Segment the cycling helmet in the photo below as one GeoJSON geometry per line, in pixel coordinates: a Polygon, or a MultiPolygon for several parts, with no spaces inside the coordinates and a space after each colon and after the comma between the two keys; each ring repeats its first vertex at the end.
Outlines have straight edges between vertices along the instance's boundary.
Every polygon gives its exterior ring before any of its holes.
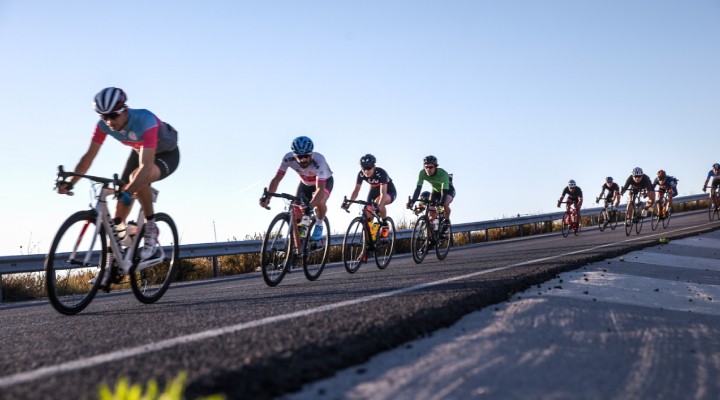
{"type": "Polygon", "coordinates": [[[643,170],[639,167],[637,167],[632,170],[632,175],[635,176],[642,176],[643,174],[643,170]]]}
{"type": "Polygon", "coordinates": [[[718,163],[714,163],[716,164],[713,164],[712,168],[715,169],[720,169],[720,164],[718,163]]]}
{"type": "Polygon", "coordinates": [[[423,164],[433,164],[437,166],[438,164],[437,159],[436,157],[432,155],[427,155],[423,160],[423,164]]]}
{"type": "Polygon", "coordinates": [[[360,166],[365,169],[368,169],[375,166],[376,160],[375,156],[371,154],[367,154],[360,158],[360,166]]]}
{"type": "Polygon", "coordinates": [[[611,183],[613,182],[613,178],[611,176],[607,176],[609,177],[606,177],[606,181],[607,183],[611,183]]]}
{"type": "Polygon", "coordinates": [[[423,191],[420,196],[420,199],[427,201],[429,201],[431,194],[429,191],[423,191]]]}
{"type": "Polygon", "coordinates": [[[661,169],[661,170],[658,171],[657,176],[660,180],[663,180],[666,176],[666,175],[665,171],[661,169]]]}
{"type": "Polygon", "coordinates": [[[298,155],[306,155],[312,152],[314,148],[313,143],[311,139],[305,136],[299,136],[292,141],[291,148],[292,152],[298,155]]]}
{"type": "Polygon", "coordinates": [[[108,87],[103,89],[95,95],[93,106],[95,110],[98,114],[108,114],[119,110],[123,108],[127,99],[125,92],[122,89],[113,87],[108,87]]]}
{"type": "Polygon", "coordinates": [[[572,179],[568,181],[568,188],[575,188],[576,186],[576,182],[572,179]]]}

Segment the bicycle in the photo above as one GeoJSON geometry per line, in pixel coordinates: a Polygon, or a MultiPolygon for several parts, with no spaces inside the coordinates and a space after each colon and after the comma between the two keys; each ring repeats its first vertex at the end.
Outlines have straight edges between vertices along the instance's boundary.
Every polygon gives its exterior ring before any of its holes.
{"type": "Polygon", "coordinates": [[[382,226],[383,221],[378,212],[377,203],[360,200],[349,200],[345,196],[342,205],[349,214],[348,206],[353,203],[362,205],[360,215],[351,221],[343,239],[342,250],[342,255],[344,266],[347,272],[351,274],[357,272],[362,263],[367,261],[367,253],[373,252],[377,267],[382,270],[387,267],[394,253],[396,234],[394,222],[390,216],[385,219],[387,226],[382,226]],[[372,214],[371,218],[366,215],[365,208],[372,214]]]}
{"type": "Polygon", "coordinates": [[[559,202],[561,203],[570,204],[566,209],[565,213],[562,219],[562,233],[563,237],[568,237],[571,230],[572,230],[575,236],[579,235],[580,230],[581,226],[578,219],[578,214],[576,206],[576,203],[572,202],[564,201],[559,202]]]}
{"type": "Polygon", "coordinates": [[[658,200],[655,206],[655,210],[652,215],[651,222],[651,227],[653,231],[660,225],[660,221],[662,221],[662,225],[664,229],[668,227],[672,212],[671,208],[668,204],[667,193],[661,191],[657,191],[658,195],[658,200]]]}
{"type": "Polygon", "coordinates": [[[330,241],[330,228],[328,218],[324,218],[324,232],[320,240],[311,240],[311,234],[317,221],[312,207],[308,205],[304,198],[285,193],[278,193],[268,192],[266,187],[262,198],[275,197],[286,199],[286,210],[277,214],[271,222],[262,242],[261,253],[261,268],[264,281],[269,286],[274,287],[278,285],[293,266],[301,262],[306,279],[310,281],[317,280],[323,271],[328,258],[330,241]]]}
{"type": "MultiPolygon", "coordinates": [[[[720,190],[714,187],[711,187],[711,193],[708,211],[709,213],[709,220],[712,221],[716,218],[720,219],[720,190]]],[[[703,188],[704,192],[707,188],[707,185],[703,188]]]]}
{"type": "MultiPolygon", "coordinates": [[[[612,200],[608,200],[608,198],[604,198],[604,204],[603,209],[599,215],[598,222],[598,229],[602,232],[609,226],[611,230],[615,230],[618,222],[618,213],[616,209],[612,206],[612,200]]],[[[596,198],[596,203],[599,202],[600,198],[596,198]]]]}
{"type": "MultiPolygon", "coordinates": [[[[444,219],[444,207],[436,202],[422,198],[417,200],[421,205],[413,205],[411,210],[415,213],[420,214],[414,225],[411,238],[411,251],[414,261],[418,264],[422,262],[429,251],[430,246],[434,246],[437,258],[444,261],[448,253],[452,240],[452,227],[448,220],[444,219]],[[432,219],[432,223],[429,213],[432,211],[437,211],[436,218],[432,219]]],[[[412,199],[408,197],[408,203],[412,199]]]]}
{"type": "MultiPolygon", "coordinates": [[[[136,235],[121,240],[109,212],[107,201],[108,196],[118,196],[123,183],[116,174],[112,179],[66,172],[59,165],[56,181],[56,187],[70,177],[80,177],[91,181],[95,203],[90,205],[90,209],[76,212],[64,221],[54,238],[45,261],[45,277],[48,296],[52,305],[58,312],[68,315],[76,314],[88,306],[101,286],[104,274],[111,273],[109,284],[120,285],[128,275],[133,294],[139,301],[148,304],[158,301],[169,288],[179,263],[179,245],[178,234],[174,221],[167,213],[155,213],[155,221],[159,231],[156,253],[151,259],[141,260],[139,254],[144,242],[143,238],[145,219],[142,207],[138,210],[136,235]],[[116,256],[117,265],[106,271],[105,266],[109,247],[116,256]]],[[[153,202],[158,192],[153,189],[153,202]]]]}
{"type": "Polygon", "coordinates": [[[626,219],[625,228],[626,236],[630,235],[632,231],[634,225],[636,234],[640,234],[642,227],[644,219],[642,212],[644,209],[644,203],[639,197],[648,197],[644,189],[640,192],[639,192],[631,188],[633,196],[633,201],[628,207],[632,205],[633,211],[633,217],[629,219],[630,223],[626,222],[629,220],[626,213],[626,219]]]}

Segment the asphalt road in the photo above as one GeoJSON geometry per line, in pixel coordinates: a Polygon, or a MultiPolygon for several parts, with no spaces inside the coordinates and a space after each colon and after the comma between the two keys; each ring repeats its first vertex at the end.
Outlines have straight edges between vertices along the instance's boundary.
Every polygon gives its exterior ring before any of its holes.
{"type": "MultiPolygon", "coordinates": [[[[397,347],[450,326],[468,314],[481,309],[490,318],[506,307],[502,302],[509,300],[524,312],[516,315],[520,329],[533,329],[556,311],[524,302],[516,296],[532,287],[541,293],[564,273],[650,246],[655,246],[660,237],[681,238],[718,229],[720,222],[708,223],[706,212],[674,216],[668,229],[652,232],[648,223],[641,234],[626,237],[621,225],[614,231],[583,230],[579,236],[563,238],[560,233],[451,249],[449,257],[440,263],[431,253],[420,266],[407,257],[398,257],[382,272],[369,263],[352,276],[339,265],[331,265],[315,283],[306,281],[301,271],[291,273],[276,289],[267,287],[258,273],[197,283],[174,285],[161,301],[151,306],[138,303],[130,293],[113,293],[97,297],[83,313],[70,317],[57,314],[47,302],[0,305],[0,333],[3,355],[0,359],[0,398],[19,399],[96,398],[100,382],[112,384],[121,376],[134,382],[170,378],[182,370],[189,373],[188,397],[223,392],[230,398],[272,398],[300,390],[304,384],[326,378],[347,367],[367,362],[371,356],[397,347]]],[[[708,382],[718,376],[718,341],[695,341],[715,348],[693,348],[695,353],[709,356],[708,382]]],[[[717,315],[688,313],[687,324],[708,324],[706,331],[686,334],[689,339],[693,334],[717,336],[717,315]]],[[[655,331],[652,314],[626,312],[628,317],[647,321],[648,328],[639,330],[636,342],[655,331]]],[[[592,361],[582,354],[587,343],[578,340],[576,363],[584,365],[592,361]]],[[[604,379],[586,381],[588,394],[607,383],[604,379]]],[[[614,366],[628,362],[624,354],[607,353],[607,358],[617,357],[614,366]]],[[[592,320],[592,313],[578,308],[574,314],[592,320]]],[[[543,374],[527,378],[528,385],[543,380],[543,374]]],[[[527,353],[525,363],[545,354],[527,353]]],[[[674,348],[653,353],[656,357],[673,353],[674,348]]],[[[518,348],[517,344],[506,341],[507,349],[518,348]]],[[[536,301],[542,304],[548,296],[539,295],[536,301]]],[[[548,334],[544,340],[551,344],[553,335],[548,334]]],[[[573,375],[565,373],[564,379],[573,380],[573,375]]],[[[573,319],[558,313],[557,318],[573,319]]],[[[572,297],[558,299],[572,302],[572,297]]]]}

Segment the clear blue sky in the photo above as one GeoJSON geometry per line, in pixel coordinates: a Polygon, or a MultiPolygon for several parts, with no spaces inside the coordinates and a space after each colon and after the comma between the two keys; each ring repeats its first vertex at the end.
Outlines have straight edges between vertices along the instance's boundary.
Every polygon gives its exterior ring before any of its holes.
{"type": "MultiPolygon", "coordinates": [[[[453,221],[457,223],[552,211],[563,187],[572,177],[593,200],[607,174],[623,181],[636,165],[653,175],[661,167],[680,179],[680,194],[697,194],[712,163],[720,161],[717,142],[720,114],[720,4],[717,0],[519,1],[100,1],[0,0],[0,117],[3,129],[0,165],[5,174],[0,231],[0,255],[46,252],[59,225],[71,212],[88,207],[89,185],[80,183],[75,197],[62,197],[51,191],[57,165],[74,166],[87,147],[97,118],[91,107],[93,95],[105,86],[121,86],[128,94],[130,107],[149,109],[179,129],[182,158],[178,172],[156,186],[160,191],[158,209],[174,216],[185,244],[233,240],[264,231],[281,204],[274,200],[272,212],[259,208],[257,200],[296,135],[310,136],[333,170],[336,185],[328,204],[332,231],[344,231],[352,215],[340,211],[342,196],[351,194],[361,155],[371,152],[396,182],[400,197],[388,210],[395,219],[411,218],[403,205],[414,187],[423,156],[434,153],[443,167],[454,174],[458,194],[453,206],[453,221]]],[[[121,170],[130,149],[108,139],[91,169],[92,174],[109,176],[121,170]]],[[[279,188],[292,193],[300,180],[290,172],[279,188]]]]}

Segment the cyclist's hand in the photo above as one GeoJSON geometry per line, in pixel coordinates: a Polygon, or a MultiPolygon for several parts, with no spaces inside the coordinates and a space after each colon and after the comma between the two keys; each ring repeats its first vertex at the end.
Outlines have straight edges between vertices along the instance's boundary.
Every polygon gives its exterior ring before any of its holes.
{"type": "Polygon", "coordinates": [[[561,203],[559,200],[557,203],[557,208],[560,208],[561,203]]]}
{"type": "Polygon", "coordinates": [[[126,206],[130,206],[132,203],[132,196],[127,192],[123,191],[119,193],[117,197],[119,202],[126,206]]]}
{"type": "Polygon", "coordinates": [[[56,183],[56,189],[59,194],[70,194],[73,187],[72,183],[64,181],[63,181],[56,183]]]}
{"type": "Polygon", "coordinates": [[[412,209],[413,207],[413,203],[415,202],[410,201],[406,204],[406,208],[408,209],[412,209]]]}
{"type": "Polygon", "coordinates": [[[596,204],[600,203],[599,202],[599,197],[596,197],[596,204]]]}
{"type": "Polygon", "coordinates": [[[344,211],[348,211],[350,206],[350,204],[348,203],[344,203],[341,205],[341,209],[346,210],[344,211]]]}
{"type": "Polygon", "coordinates": [[[705,186],[702,188],[703,192],[706,192],[707,187],[705,186]]]}
{"type": "Polygon", "coordinates": [[[259,205],[264,208],[267,208],[270,201],[269,197],[266,197],[264,196],[259,199],[259,205]]]}

